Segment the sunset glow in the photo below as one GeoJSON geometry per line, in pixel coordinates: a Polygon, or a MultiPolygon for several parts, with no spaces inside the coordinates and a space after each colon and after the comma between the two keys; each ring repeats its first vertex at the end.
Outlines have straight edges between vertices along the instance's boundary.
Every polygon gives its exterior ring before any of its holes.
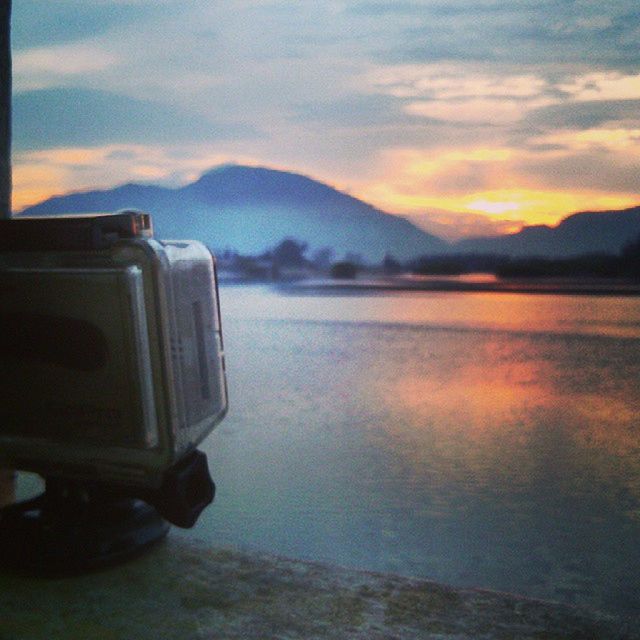
{"type": "Polygon", "coordinates": [[[420,215],[468,235],[515,228],[523,224],[555,224],[573,211],[623,208],[640,204],[640,54],[627,43],[637,41],[637,25],[623,2],[605,7],[589,2],[556,7],[552,25],[543,7],[491,2],[481,6],[464,0],[449,12],[430,0],[408,3],[353,1],[321,5],[276,3],[120,2],[113,0],[92,4],[69,0],[64,3],[16,4],[14,12],[14,208],[18,210],[52,195],[137,181],[169,185],[184,184],[215,165],[230,162],[297,171],[346,191],[390,213],[420,215]],[[38,26],[44,23],[62,26],[45,34],[38,26]]]}
{"type": "MultiPolygon", "coordinates": [[[[620,209],[638,205],[638,196],[634,194],[609,195],[597,192],[569,192],[539,191],[526,189],[485,191],[459,195],[409,195],[394,191],[385,184],[372,186],[369,200],[378,203],[388,210],[393,207],[396,212],[407,214],[416,211],[435,209],[445,212],[451,212],[451,224],[455,224],[457,214],[464,212],[478,213],[504,220],[518,223],[511,229],[516,230],[524,224],[546,224],[553,225],[568,214],[578,211],[602,211],[620,209]]],[[[362,196],[367,199],[367,192],[362,196]]]]}

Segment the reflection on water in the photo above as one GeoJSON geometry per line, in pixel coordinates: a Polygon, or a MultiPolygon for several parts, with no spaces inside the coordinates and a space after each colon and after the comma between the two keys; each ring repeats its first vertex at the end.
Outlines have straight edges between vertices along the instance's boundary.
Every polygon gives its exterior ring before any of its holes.
{"type": "Polygon", "coordinates": [[[488,273],[470,273],[466,274],[446,275],[437,275],[404,274],[399,277],[409,282],[444,282],[448,281],[456,283],[497,283],[501,281],[496,275],[488,273]]]}
{"type": "Polygon", "coordinates": [[[454,584],[513,591],[531,596],[584,604],[629,615],[640,610],[640,389],[640,303],[639,299],[449,293],[298,297],[252,288],[223,289],[223,313],[232,405],[229,415],[205,445],[219,489],[217,500],[191,534],[218,544],[235,545],[364,568],[421,576],[454,584]]]}
{"type": "Polygon", "coordinates": [[[479,330],[545,333],[557,333],[619,337],[640,337],[639,300],[633,297],[607,298],[588,296],[534,295],[503,293],[420,292],[370,293],[339,295],[314,295],[306,296],[284,295],[269,295],[257,288],[226,288],[233,317],[249,319],[299,320],[308,321],[362,322],[426,326],[435,329],[440,327],[479,330]]]}

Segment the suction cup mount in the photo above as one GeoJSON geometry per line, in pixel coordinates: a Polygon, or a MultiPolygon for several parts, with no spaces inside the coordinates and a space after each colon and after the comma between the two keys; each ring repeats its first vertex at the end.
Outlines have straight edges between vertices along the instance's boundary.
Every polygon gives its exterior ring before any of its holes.
{"type": "Polygon", "coordinates": [[[35,498],[8,506],[0,509],[0,566],[27,573],[47,575],[73,575],[119,563],[139,554],[166,536],[171,523],[187,528],[193,526],[200,513],[214,499],[215,487],[209,476],[205,455],[195,450],[189,458],[168,471],[159,490],[133,493],[129,491],[73,480],[47,477],[45,492],[35,498]]]}
{"type": "Polygon", "coordinates": [[[111,495],[107,492],[92,489],[79,483],[47,478],[45,492],[34,499],[8,506],[0,510],[0,563],[6,567],[31,573],[54,574],[70,574],[79,573],[119,562],[137,554],[153,543],[163,538],[169,530],[169,524],[160,516],[155,508],[138,499],[111,495]]]}

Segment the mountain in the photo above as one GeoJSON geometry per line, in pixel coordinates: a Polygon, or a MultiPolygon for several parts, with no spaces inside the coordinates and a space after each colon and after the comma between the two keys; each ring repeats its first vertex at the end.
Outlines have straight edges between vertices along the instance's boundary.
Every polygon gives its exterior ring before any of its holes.
{"type": "Polygon", "coordinates": [[[451,245],[439,238],[420,229],[404,218],[386,213],[356,198],[300,174],[263,168],[224,164],[204,174],[196,181],[179,188],[169,188],[150,185],[126,184],[109,190],[78,192],[52,198],[22,211],[19,215],[37,216],[76,213],[111,212],[126,208],[139,208],[152,214],[157,237],[199,239],[218,252],[227,248],[250,254],[257,254],[275,246],[286,236],[307,242],[312,251],[325,247],[335,249],[337,259],[348,253],[360,254],[364,260],[378,264],[387,252],[402,261],[426,254],[465,253],[487,253],[514,256],[568,257],[588,253],[618,253],[622,247],[640,235],[640,206],[620,211],[576,213],[565,218],[556,226],[526,226],[515,234],[466,238],[451,245]]]}
{"type": "Polygon", "coordinates": [[[618,211],[576,213],[564,218],[555,228],[544,225],[526,226],[517,233],[506,235],[468,238],[455,243],[451,250],[456,253],[490,253],[520,257],[535,256],[561,258],[590,253],[604,253],[617,254],[627,244],[640,235],[640,206],[618,211]]]}
{"type": "Polygon", "coordinates": [[[109,190],[81,192],[55,197],[21,211],[19,215],[37,216],[76,213],[111,212],[125,208],[139,208],[152,214],[155,232],[159,238],[184,238],[201,240],[215,250],[233,249],[243,253],[255,254],[275,246],[286,236],[307,242],[312,251],[326,246],[334,249],[338,258],[349,252],[359,254],[364,260],[378,263],[388,253],[398,259],[405,260],[427,253],[442,253],[448,251],[448,243],[419,229],[405,219],[387,213],[329,186],[299,174],[265,168],[225,165],[205,173],[197,181],[175,189],[149,185],[127,184],[109,190]]]}

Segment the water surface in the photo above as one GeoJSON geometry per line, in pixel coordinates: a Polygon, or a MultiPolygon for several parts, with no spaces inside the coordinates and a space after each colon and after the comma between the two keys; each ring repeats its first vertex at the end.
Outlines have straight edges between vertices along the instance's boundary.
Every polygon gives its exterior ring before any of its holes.
{"type": "Polygon", "coordinates": [[[419,576],[461,586],[477,586],[590,606],[628,615],[640,610],[640,299],[482,293],[407,293],[350,295],[291,295],[260,287],[231,287],[222,289],[222,306],[231,400],[230,414],[203,446],[219,489],[216,501],[190,535],[221,545],[261,550],[366,569],[419,576]]]}

